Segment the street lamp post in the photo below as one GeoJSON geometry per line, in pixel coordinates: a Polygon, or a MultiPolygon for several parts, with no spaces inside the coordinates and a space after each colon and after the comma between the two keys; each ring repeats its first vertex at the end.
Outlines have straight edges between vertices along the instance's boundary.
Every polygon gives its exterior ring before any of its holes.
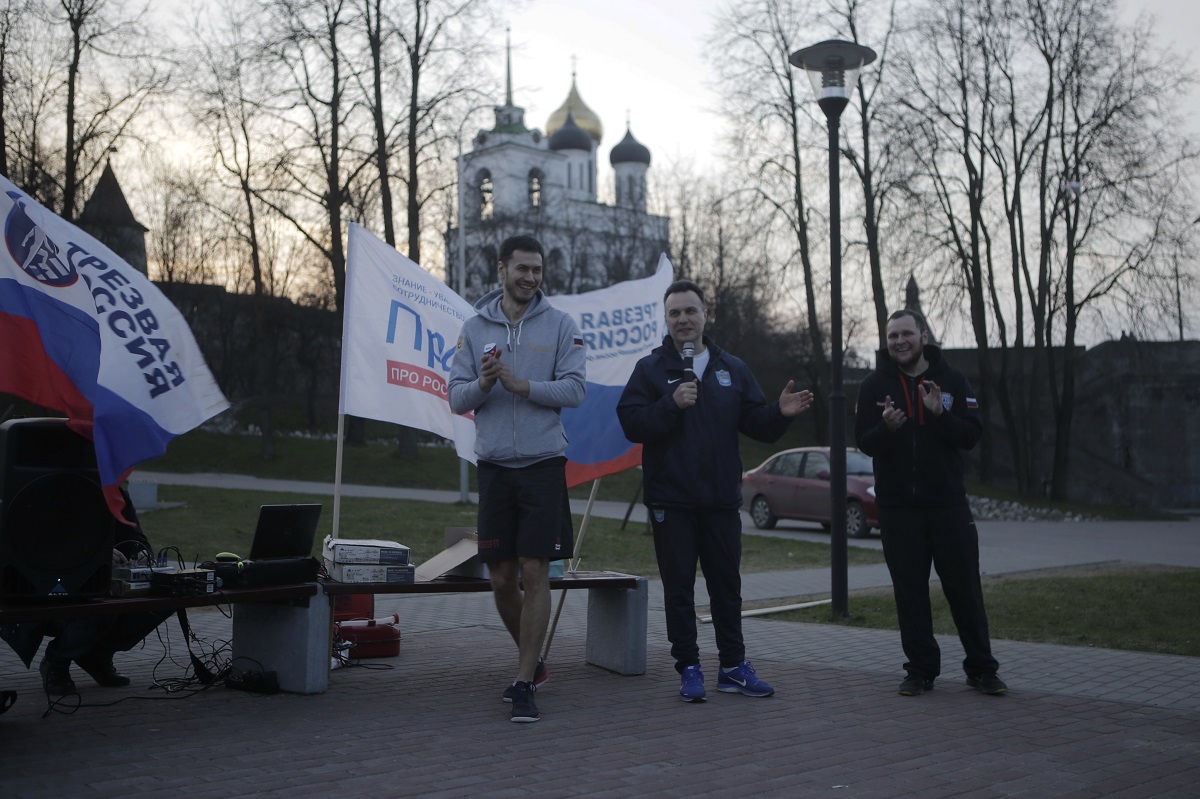
{"type": "Polygon", "coordinates": [[[830,212],[831,334],[830,453],[831,547],[831,590],[833,615],[844,617],[848,615],[848,560],[846,516],[846,399],[843,388],[843,375],[840,208],[839,119],[853,92],[860,69],[875,60],[877,54],[869,48],[848,41],[828,40],[792,53],[788,61],[807,72],[828,125],[830,212]]]}
{"type": "MultiPolygon", "coordinates": [[[[459,297],[465,298],[466,278],[466,250],[463,207],[465,197],[463,182],[464,162],[462,140],[463,129],[475,111],[495,107],[490,105],[476,105],[466,112],[456,134],[457,150],[456,164],[457,172],[457,259],[455,281],[455,290],[459,297]]],[[[468,460],[460,458],[460,502],[465,504],[469,502],[469,477],[468,460]]]]}

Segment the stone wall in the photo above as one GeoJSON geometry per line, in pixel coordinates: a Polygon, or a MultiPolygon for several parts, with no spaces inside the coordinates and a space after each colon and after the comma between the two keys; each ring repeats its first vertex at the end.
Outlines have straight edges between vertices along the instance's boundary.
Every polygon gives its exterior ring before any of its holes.
{"type": "MultiPolygon", "coordinates": [[[[1200,399],[1200,342],[1147,342],[1125,339],[1075,351],[1078,359],[1075,411],[1071,432],[1069,497],[1076,501],[1163,509],[1200,507],[1200,414],[1193,410],[1200,399]]],[[[1033,480],[1049,492],[1055,438],[1053,400],[1044,377],[1036,388],[1021,385],[1033,372],[1030,354],[1026,359],[1009,361],[1010,382],[1024,389],[1016,393],[1028,403],[1016,409],[1017,425],[1033,430],[1033,480]],[[1029,425],[1031,414],[1037,414],[1037,424],[1029,425]]],[[[1016,487],[1004,419],[993,396],[989,405],[989,422],[994,438],[994,481],[1004,487],[1016,487]]],[[[979,367],[976,350],[946,350],[946,357],[966,374],[980,394],[979,367]]],[[[979,473],[978,452],[968,456],[975,474],[979,473]]],[[[999,365],[999,353],[993,353],[993,363],[999,365]]]]}

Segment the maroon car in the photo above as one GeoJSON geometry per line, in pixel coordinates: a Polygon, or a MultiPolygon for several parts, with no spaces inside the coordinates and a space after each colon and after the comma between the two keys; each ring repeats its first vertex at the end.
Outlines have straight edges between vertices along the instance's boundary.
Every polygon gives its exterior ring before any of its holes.
{"type": "MultiPolygon", "coordinates": [[[[759,466],[743,474],[743,504],[748,510],[756,527],[760,529],[773,529],[779,519],[787,519],[820,522],[827,530],[831,524],[829,447],[807,447],[787,450],[776,454],[759,466]]],[[[870,457],[855,449],[847,449],[847,534],[851,537],[867,537],[872,529],[879,527],[874,488],[875,480],[870,457]]]]}

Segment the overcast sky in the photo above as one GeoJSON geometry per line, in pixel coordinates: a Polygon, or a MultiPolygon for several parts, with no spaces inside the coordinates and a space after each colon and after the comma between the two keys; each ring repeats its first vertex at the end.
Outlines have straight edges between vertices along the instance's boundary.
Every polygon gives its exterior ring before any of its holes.
{"type": "MultiPolygon", "coordinates": [[[[561,105],[569,90],[573,55],[576,60],[578,87],[583,100],[601,117],[605,130],[600,152],[606,166],[608,150],[624,136],[626,113],[630,116],[633,134],[650,149],[657,163],[691,157],[699,163],[708,162],[719,145],[720,126],[713,112],[719,102],[710,87],[710,62],[720,54],[705,52],[704,41],[711,31],[713,12],[729,0],[527,0],[523,8],[506,16],[512,30],[515,103],[526,108],[526,125],[543,129],[549,115],[561,105]]],[[[1178,54],[1190,56],[1193,68],[1200,68],[1190,41],[1200,33],[1200,0],[1120,0],[1131,20],[1141,10],[1156,16],[1163,44],[1172,44],[1178,54]]],[[[1200,131],[1200,90],[1193,91],[1192,129],[1200,131]]]]}

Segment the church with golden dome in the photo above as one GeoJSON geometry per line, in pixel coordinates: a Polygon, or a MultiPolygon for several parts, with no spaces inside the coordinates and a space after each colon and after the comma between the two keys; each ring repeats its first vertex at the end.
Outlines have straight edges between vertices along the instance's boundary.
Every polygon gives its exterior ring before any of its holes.
{"type": "Polygon", "coordinates": [[[598,115],[583,101],[574,72],[565,102],[548,117],[544,130],[526,127],[523,108],[513,105],[511,58],[507,59],[505,104],[496,106],[493,128],[478,131],[458,162],[460,224],[446,233],[447,283],[471,302],[497,286],[498,244],[511,234],[530,233],[541,241],[546,251],[544,289],[549,294],[580,293],[651,274],[669,245],[669,219],[647,212],[647,175],[651,161],[651,151],[634,137],[627,123],[624,137],[608,152],[614,190],[613,204],[598,201],[598,162],[605,129],[598,115]]]}

